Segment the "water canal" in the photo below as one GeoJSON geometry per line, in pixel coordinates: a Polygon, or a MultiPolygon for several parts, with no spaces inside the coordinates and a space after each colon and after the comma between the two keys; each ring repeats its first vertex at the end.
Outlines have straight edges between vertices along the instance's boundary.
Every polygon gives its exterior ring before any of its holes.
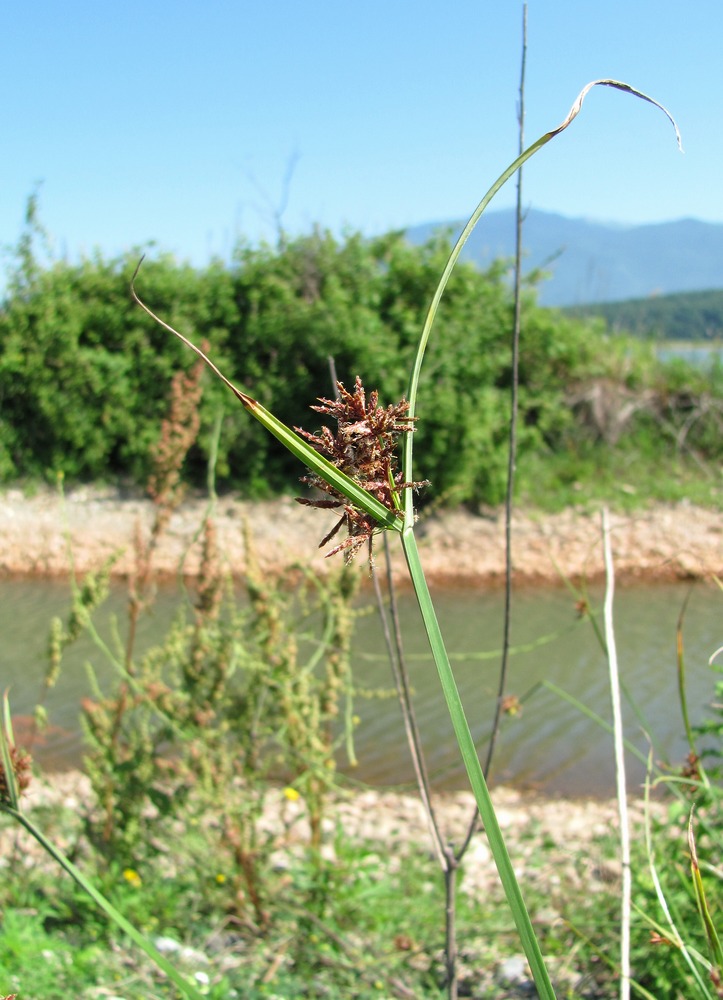
{"type": "MultiPolygon", "coordinates": [[[[550,793],[607,795],[613,791],[611,736],[544,683],[549,681],[602,717],[609,718],[606,660],[588,622],[578,619],[574,597],[564,588],[525,589],[515,596],[512,625],[513,654],[508,689],[523,700],[522,712],[505,722],[495,762],[494,780],[550,793]]],[[[654,736],[656,758],[680,762],[686,751],[677,693],[676,622],[691,587],[679,583],[617,588],[615,614],[620,672],[635,707],[626,705],[627,736],[645,753],[649,745],[643,727],[654,736]]],[[[502,630],[502,595],[494,589],[444,591],[434,596],[475,740],[483,747],[492,717],[502,630]]],[[[66,617],[70,601],[67,582],[5,579],[0,582],[0,687],[9,688],[13,714],[30,715],[42,688],[50,618],[56,614],[66,617]]],[[[465,787],[433,662],[429,656],[412,594],[401,596],[402,623],[419,724],[435,785],[445,788],[465,787]]],[[[396,697],[355,699],[354,711],[360,718],[355,740],[359,766],[348,774],[352,779],[376,785],[399,785],[412,780],[396,697]]],[[[42,766],[60,768],[77,765],[82,752],[78,718],[79,700],[89,692],[85,664],[90,659],[108,681],[111,668],[101,669],[101,655],[87,638],[69,649],[59,684],[49,694],[46,704],[52,729],[35,754],[42,766]]],[[[702,719],[713,697],[717,673],[707,664],[711,655],[723,642],[723,595],[711,585],[697,583],[690,594],[684,621],[689,706],[694,723],[702,719]]],[[[379,622],[372,612],[357,622],[354,662],[356,683],[364,689],[390,689],[392,684],[379,622]]],[[[145,647],[159,639],[178,608],[179,594],[171,589],[162,591],[153,614],[142,620],[139,639],[145,647]]],[[[117,586],[98,622],[107,635],[111,611],[122,619],[126,598],[122,586],[117,586]]],[[[641,782],[644,769],[631,758],[631,782],[641,782]]],[[[601,591],[591,593],[592,607],[601,606],[601,591]]]]}

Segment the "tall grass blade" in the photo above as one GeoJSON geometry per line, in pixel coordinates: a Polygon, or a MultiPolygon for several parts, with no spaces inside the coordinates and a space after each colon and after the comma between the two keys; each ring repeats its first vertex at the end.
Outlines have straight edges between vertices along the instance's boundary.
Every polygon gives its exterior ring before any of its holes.
{"type": "MultiPolygon", "coordinates": [[[[612,734],[614,730],[612,724],[591,709],[584,703],[568,692],[551,681],[547,680],[541,682],[540,686],[548,690],[569,704],[605,731],[612,734]]],[[[645,764],[649,757],[628,740],[624,740],[624,748],[636,757],[641,763],[645,764]]]]}
{"type": "MultiPolygon", "coordinates": [[[[650,812],[650,772],[652,768],[652,761],[649,757],[648,774],[645,785],[645,840],[649,869],[658,901],[667,923],[667,928],[660,928],[664,934],[680,952],[703,997],[707,1000],[713,1000],[714,996],[707,987],[700,973],[699,965],[703,965],[710,972],[710,964],[699,953],[687,946],[679,931],[668,904],[655,863],[655,853],[652,838],[652,822],[650,812]]],[[[644,920],[656,928],[660,926],[646,913],[640,913],[644,920]]]]}
{"type": "Polygon", "coordinates": [[[688,592],[683,603],[676,626],[676,642],[678,693],[679,701],[691,762],[696,768],[702,784],[707,788],[711,786],[697,750],[696,744],[688,710],[686,682],[686,665],[684,652],[683,623],[689,600],[692,592],[692,587],[688,592]]]}
{"type": "MultiPolygon", "coordinates": [[[[556,127],[539,138],[522,152],[500,175],[488,190],[474,211],[453,248],[430,305],[418,346],[411,374],[408,392],[409,407],[408,416],[412,419],[415,415],[420,373],[425,352],[442,296],[463,248],[486,208],[498,192],[520,167],[544,146],[568,127],[581,111],[585,99],[590,90],[597,86],[611,87],[650,103],[662,111],[674,127],[678,148],[682,150],[681,136],[674,118],[662,104],[628,84],[611,79],[600,79],[588,83],[579,94],[565,119],[556,127]]],[[[402,470],[405,481],[413,481],[413,435],[407,435],[404,444],[402,470]]],[[[407,491],[405,502],[405,518],[409,524],[413,522],[413,512],[411,492],[407,491]]]]}
{"type": "Polygon", "coordinates": [[[19,809],[19,790],[13,766],[11,751],[15,744],[9,704],[8,692],[6,690],[3,694],[2,709],[2,719],[0,723],[0,756],[5,778],[7,800],[13,809],[19,809]]]}
{"type": "Polygon", "coordinates": [[[691,812],[688,828],[688,841],[691,859],[691,870],[696,900],[708,945],[711,961],[718,971],[723,973],[723,948],[708,906],[705,889],[700,870],[693,827],[693,813],[691,812]]]}
{"type": "Polygon", "coordinates": [[[103,896],[72,862],[17,808],[0,807],[0,809],[25,828],[48,854],[53,857],[86,893],[106,914],[154,963],[172,981],[182,994],[192,1000],[202,1000],[204,995],[179,973],[173,965],[103,896]]]}
{"type": "Polygon", "coordinates": [[[555,995],[529,915],[527,911],[494,808],[464,711],[421,564],[414,534],[411,526],[402,533],[402,544],[427,635],[437,667],[442,688],[455,734],[489,844],[532,974],[540,1000],[554,1000],[555,995]]]}

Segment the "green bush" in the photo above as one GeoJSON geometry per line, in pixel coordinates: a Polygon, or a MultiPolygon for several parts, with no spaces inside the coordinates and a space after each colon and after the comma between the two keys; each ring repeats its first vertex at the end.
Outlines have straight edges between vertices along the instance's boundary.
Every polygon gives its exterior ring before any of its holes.
{"type": "MultiPolygon", "coordinates": [[[[142,298],[162,318],[198,343],[207,340],[212,358],[239,385],[291,426],[309,425],[308,406],[330,390],[329,358],[334,359],[338,376],[348,386],[358,374],[388,402],[404,394],[412,351],[450,247],[442,236],[419,248],[410,246],[398,232],[369,240],[353,232],[340,240],[317,230],[274,248],[239,246],[230,267],[217,262],[198,270],[162,255],[143,264],[136,286],[142,298]]],[[[157,438],[172,372],[190,367],[191,357],[181,344],[132,303],[128,288],[139,254],[39,265],[34,255],[32,228],[19,242],[7,297],[0,311],[0,482],[43,478],[62,471],[68,480],[123,480],[141,485],[149,474],[149,445],[157,438]]],[[[650,400],[626,425],[620,445],[657,458],[672,446],[697,465],[721,457],[721,377],[656,363],[649,349],[605,334],[602,321],[576,319],[537,306],[532,288],[524,303],[521,343],[519,461],[522,470],[527,456],[574,454],[591,430],[570,401],[596,380],[622,386],[650,400]]],[[[467,264],[456,269],[442,301],[421,384],[417,453],[425,456],[418,476],[432,481],[423,501],[441,497],[474,505],[499,502],[504,492],[511,369],[510,350],[513,311],[504,262],[482,272],[467,264]]],[[[188,459],[185,476],[195,485],[204,481],[214,416],[226,407],[216,468],[219,484],[259,498],[294,488],[299,473],[292,457],[232,402],[221,385],[209,378],[202,405],[201,434],[188,459]]],[[[600,454],[617,442],[600,441],[593,432],[590,445],[600,454]]]]}

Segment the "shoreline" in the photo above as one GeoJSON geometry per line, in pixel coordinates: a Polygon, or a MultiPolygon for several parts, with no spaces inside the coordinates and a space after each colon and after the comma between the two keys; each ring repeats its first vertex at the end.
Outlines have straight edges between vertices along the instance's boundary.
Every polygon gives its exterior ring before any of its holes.
{"type": "MultiPolygon", "coordinates": [[[[68,491],[64,500],[48,488],[28,497],[19,489],[9,489],[0,495],[0,577],[68,578],[71,564],[78,575],[98,570],[114,552],[122,551],[111,572],[116,579],[130,576],[134,566],[134,535],[139,531],[147,538],[154,517],[151,500],[125,496],[118,489],[87,486],[68,491]]],[[[610,518],[616,580],[621,583],[653,583],[723,576],[723,512],[681,503],[674,505],[658,504],[629,513],[612,512],[610,518]]],[[[246,566],[245,524],[249,526],[254,554],[263,573],[287,574],[294,565],[303,564],[325,574],[339,556],[327,561],[317,543],[335,523],[336,514],[301,506],[290,496],[267,501],[243,501],[227,496],[218,498],[214,512],[219,544],[227,570],[234,576],[243,576],[246,566]]],[[[524,509],[512,514],[513,580],[517,586],[560,585],[568,580],[593,582],[604,577],[599,511],[570,508],[552,515],[524,509]]],[[[417,531],[420,553],[429,584],[442,587],[501,587],[505,581],[504,515],[500,509],[480,515],[457,509],[421,517],[417,531]]],[[[209,501],[191,496],[174,512],[154,554],[154,569],[158,579],[198,576],[202,549],[196,535],[209,501]]],[[[408,574],[400,551],[392,559],[395,580],[404,585],[408,574]]],[[[355,560],[366,574],[366,554],[361,551],[355,560]]]]}

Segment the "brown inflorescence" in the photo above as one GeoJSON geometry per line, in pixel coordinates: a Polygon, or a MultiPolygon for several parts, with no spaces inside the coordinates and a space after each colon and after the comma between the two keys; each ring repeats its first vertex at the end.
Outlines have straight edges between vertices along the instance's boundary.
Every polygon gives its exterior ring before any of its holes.
{"type": "MultiPolygon", "coordinates": [[[[333,417],[337,422],[336,433],[325,425],[317,435],[296,427],[298,432],[339,469],[355,481],[392,512],[401,510],[401,495],[404,490],[424,486],[427,482],[404,482],[401,472],[397,471],[396,447],[401,434],[413,431],[414,419],[407,416],[409,404],[405,399],[385,407],[379,406],[378,391],[372,391],[367,398],[361,379],[356,376],[354,392],[349,392],[342,383],[337,382],[338,397],[334,400],[319,398],[319,404],[311,407],[314,411],[333,417]]],[[[336,524],[320,543],[321,548],[345,525],[349,536],[329,552],[327,557],[345,550],[347,560],[351,560],[361,546],[367,541],[371,547],[372,536],[380,529],[376,519],[352,503],[340,492],[315,473],[308,473],[301,481],[327,494],[331,499],[296,498],[299,503],[323,509],[342,509],[343,513],[336,524]]]]}
{"type": "MultiPolygon", "coordinates": [[[[21,795],[30,784],[32,759],[28,752],[11,745],[9,749],[10,761],[18,791],[21,795]]],[[[0,761],[0,803],[11,804],[10,788],[4,766],[0,761]]]]}

